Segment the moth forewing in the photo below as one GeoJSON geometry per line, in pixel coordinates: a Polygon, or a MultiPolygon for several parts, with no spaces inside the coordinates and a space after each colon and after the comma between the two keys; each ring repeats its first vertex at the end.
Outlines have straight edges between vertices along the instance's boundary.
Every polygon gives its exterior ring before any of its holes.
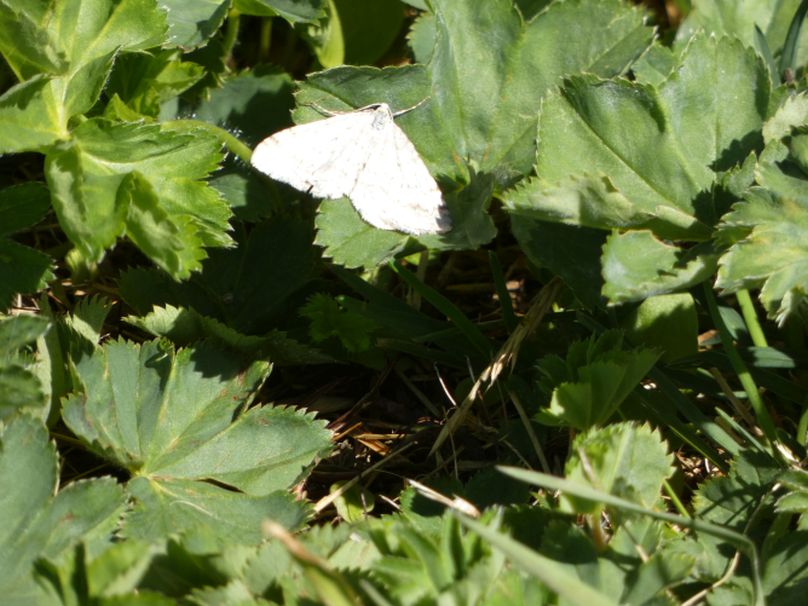
{"type": "Polygon", "coordinates": [[[440,190],[406,134],[394,123],[394,116],[388,105],[382,103],[351,112],[285,129],[262,141],[253,152],[252,163],[256,169],[299,190],[323,198],[348,197],[362,218],[370,224],[381,229],[396,230],[417,235],[446,232],[451,224],[440,190]]]}

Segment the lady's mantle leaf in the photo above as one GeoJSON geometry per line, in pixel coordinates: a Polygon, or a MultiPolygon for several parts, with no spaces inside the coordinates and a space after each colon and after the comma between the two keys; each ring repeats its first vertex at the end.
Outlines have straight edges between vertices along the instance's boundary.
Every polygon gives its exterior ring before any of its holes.
{"type": "MultiPolygon", "coordinates": [[[[757,47],[756,26],[763,33],[771,54],[779,55],[784,45],[789,27],[801,0],[692,0],[692,10],[676,32],[676,46],[684,43],[701,31],[718,35],[727,35],[738,38],[750,47],[757,47]]],[[[808,40],[801,36],[799,58],[804,62],[808,48],[808,40]]]]}
{"type": "Polygon", "coordinates": [[[221,523],[224,518],[239,528],[239,540],[258,540],[260,518],[270,515],[294,523],[301,521],[301,510],[287,495],[271,494],[289,488],[329,445],[329,433],[309,416],[287,408],[257,407],[241,412],[269,372],[269,365],[259,361],[246,367],[234,354],[207,347],[175,351],[164,342],[152,341],[141,346],[117,340],[76,363],[76,371],[84,390],[65,400],[63,418],[80,439],[92,449],[136,476],[128,487],[136,502],[135,513],[128,518],[126,533],[144,538],[160,537],[168,528],[176,531],[205,521],[221,536],[228,535],[221,523]],[[227,490],[209,481],[236,489],[227,490]]]}
{"type": "Polygon", "coordinates": [[[558,94],[550,96],[543,107],[540,124],[537,172],[541,180],[532,182],[520,194],[520,206],[527,206],[524,200],[531,192],[533,206],[551,209],[555,196],[543,192],[543,182],[557,183],[579,174],[605,174],[630,205],[616,218],[607,199],[592,196],[588,215],[579,223],[605,229],[643,226],[652,229],[657,236],[670,239],[705,240],[718,216],[710,193],[718,170],[726,170],[741,162],[761,139],[760,133],[767,111],[770,89],[766,68],[751,50],[744,49],[736,40],[700,37],[691,44],[678,66],[658,88],[619,80],[605,81],[590,77],[570,78],[558,94]]]}
{"type": "Polygon", "coordinates": [[[226,17],[231,4],[230,0],[196,0],[189,2],[182,0],[158,0],[158,4],[165,14],[168,25],[168,40],[171,45],[189,49],[204,45],[218,30],[226,17]]]}
{"type": "Polygon", "coordinates": [[[326,0],[235,0],[235,8],[243,14],[263,16],[279,16],[292,23],[312,23],[324,15],[326,0]]]}
{"type": "Polygon", "coordinates": [[[581,430],[605,423],[616,411],[630,393],[640,382],[660,356],[660,352],[645,348],[626,350],[622,348],[623,335],[616,331],[609,331],[597,338],[572,344],[564,361],[556,356],[548,356],[539,361],[539,369],[545,377],[543,383],[547,391],[553,390],[549,409],[540,411],[538,420],[553,424],[562,424],[581,430]]]}
{"type": "MultiPolygon", "coordinates": [[[[443,157],[472,163],[479,172],[497,174],[500,184],[530,172],[535,150],[535,125],[541,99],[564,76],[585,71],[606,77],[621,74],[650,44],[653,32],[645,23],[643,13],[615,0],[573,1],[555,3],[526,23],[510,0],[493,0],[483,3],[472,0],[432,0],[431,5],[435,15],[436,37],[429,64],[434,122],[429,134],[425,133],[425,155],[429,158],[443,157]]],[[[444,160],[443,175],[456,172],[444,160]]]]}
{"type": "Polygon", "coordinates": [[[721,222],[719,236],[730,248],[721,258],[717,286],[730,293],[743,288],[761,288],[760,299],[770,316],[781,323],[800,310],[804,313],[808,283],[808,196],[806,188],[808,181],[808,136],[802,132],[808,119],[808,100],[803,94],[789,98],[763,128],[766,144],[756,167],[757,182],[763,187],[750,189],[743,198],[721,222]]]}
{"type": "Polygon", "coordinates": [[[95,540],[107,540],[124,505],[123,492],[114,480],[106,478],[72,484],[54,496],[58,478],[58,467],[55,447],[48,439],[48,432],[42,423],[26,416],[19,416],[0,429],[0,514],[4,522],[0,527],[0,592],[4,604],[34,604],[43,591],[31,578],[32,565],[37,558],[46,557],[54,558],[81,538],[91,544],[95,540]]]}
{"type": "Polygon", "coordinates": [[[79,0],[62,0],[56,3],[34,2],[30,0],[4,0],[0,28],[0,50],[20,80],[26,80],[40,73],[65,74],[65,61],[72,73],[97,59],[118,51],[141,50],[161,45],[166,27],[164,15],[158,8],[155,0],[97,0],[90,2],[79,0]]]}
{"type": "Polygon", "coordinates": [[[72,140],[59,145],[46,157],[46,175],[52,194],[54,206],[63,229],[87,260],[97,263],[120,236],[126,235],[156,263],[176,278],[183,278],[200,267],[200,261],[205,255],[202,246],[223,246],[230,243],[227,220],[230,212],[218,193],[201,180],[216,168],[221,158],[219,142],[211,135],[201,131],[180,133],[157,125],[116,124],[97,119],[88,121],[74,130],[72,140]]]}
{"type": "Polygon", "coordinates": [[[237,331],[251,335],[262,335],[275,326],[287,310],[296,308],[305,302],[305,287],[317,276],[316,251],[311,243],[312,231],[310,225],[297,219],[277,219],[254,226],[248,234],[242,232],[237,235],[238,246],[234,248],[212,250],[201,271],[194,274],[189,280],[178,283],[159,270],[133,269],[123,274],[119,284],[122,298],[141,315],[151,312],[153,306],[167,304],[193,308],[202,315],[217,319],[237,331]]]}
{"type": "MultiPolygon", "coordinates": [[[[658,502],[663,481],[673,473],[672,457],[658,432],[645,425],[639,426],[629,423],[617,423],[581,434],[574,440],[571,455],[565,467],[565,475],[568,480],[591,485],[597,489],[636,503],[652,509],[658,502]]],[[[587,502],[571,496],[565,496],[564,500],[577,512],[591,512],[595,510],[587,502]]]]}
{"type": "Polygon", "coordinates": [[[682,54],[676,67],[658,86],[620,80],[603,80],[590,76],[569,78],[559,92],[548,96],[542,108],[536,169],[538,176],[506,196],[507,203],[520,220],[534,218],[602,229],[646,230],[628,246],[620,239],[633,234],[613,235],[603,252],[604,292],[613,302],[668,292],[706,278],[715,262],[708,251],[684,252],[660,240],[704,241],[710,237],[711,229],[723,211],[720,172],[734,169],[762,142],[761,131],[769,106],[771,90],[767,69],[761,59],[735,39],[695,38],[682,54]],[[636,253],[640,243],[659,261],[669,262],[651,267],[648,256],[636,253]]]}
{"type": "MultiPolygon", "coordinates": [[[[770,457],[765,454],[747,449],[734,461],[728,475],[711,478],[699,486],[692,500],[695,519],[722,525],[738,532],[748,532],[749,520],[769,517],[775,504],[774,486],[782,473],[782,468],[770,457]]],[[[704,554],[698,559],[699,576],[707,580],[716,580],[724,574],[733,554],[727,543],[708,533],[700,533],[698,544],[704,554]]]]}
{"type": "Polygon", "coordinates": [[[50,257],[32,248],[25,246],[5,237],[35,224],[42,218],[49,208],[48,192],[40,183],[31,182],[0,190],[0,310],[4,310],[10,305],[13,295],[20,293],[30,293],[44,287],[47,281],[52,278],[50,257]]]}
{"type": "Polygon", "coordinates": [[[18,11],[7,11],[5,0],[0,21],[0,51],[21,83],[7,91],[0,99],[0,148],[5,153],[36,150],[69,136],[68,122],[71,117],[88,111],[98,99],[116,54],[159,46],[163,41],[166,28],[164,15],[158,8],[155,0],[97,0],[93,2],[66,0],[48,6],[31,2],[16,2],[18,11]]]}
{"type": "Polygon", "coordinates": [[[604,280],[603,294],[613,303],[642,299],[698,284],[714,274],[718,257],[709,241],[686,250],[659,240],[648,229],[623,233],[613,233],[607,239],[603,248],[602,273],[604,280]]]}
{"type": "Polygon", "coordinates": [[[760,298],[769,315],[781,323],[801,309],[805,312],[806,296],[808,292],[808,200],[786,197],[771,191],[755,188],[724,219],[721,229],[745,232],[745,236],[737,240],[721,258],[716,286],[728,292],[734,292],[742,288],[755,288],[761,286],[760,298]]]}

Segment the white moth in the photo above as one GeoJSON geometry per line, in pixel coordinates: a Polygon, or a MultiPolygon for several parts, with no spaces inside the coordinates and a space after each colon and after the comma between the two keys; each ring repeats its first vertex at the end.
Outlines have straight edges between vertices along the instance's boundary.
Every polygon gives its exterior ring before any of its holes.
{"type": "Polygon", "coordinates": [[[451,222],[439,189],[412,143],[394,121],[395,116],[387,104],[377,103],[354,111],[282,130],[259,143],[252,155],[252,166],[274,179],[321,198],[348,197],[362,218],[375,227],[417,235],[446,232],[451,228],[451,222]]]}

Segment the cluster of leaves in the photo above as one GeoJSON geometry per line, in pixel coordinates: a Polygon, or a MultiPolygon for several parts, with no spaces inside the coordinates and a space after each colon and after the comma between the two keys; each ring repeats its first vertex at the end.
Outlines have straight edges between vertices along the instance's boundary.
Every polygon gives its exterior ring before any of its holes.
{"type": "Polygon", "coordinates": [[[622,0],[0,0],[0,155],[0,310],[0,398],[0,593],[7,604],[149,603],[234,604],[542,604],[801,603],[808,583],[806,447],[808,428],[802,373],[808,282],[808,44],[800,35],[808,0],[670,1],[657,29],[645,7],[622,0]],[[249,148],[272,131],[322,115],[383,101],[394,108],[419,107],[397,119],[440,184],[454,224],[451,232],[417,238],[368,226],[345,200],[313,201],[249,171],[249,148]],[[409,488],[386,497],[399,511],[371,517],[376,502],[362,472],[311,505],[300,486],[320,490],[311,472],[317,462],[335,455],[326,421],[271,397],[304,380],[307,392],[318,390],[316,368],[346,374],[394,375],[407,390],[410,410],[448,419],[431,445],[431,487],[409,488]],[[495,322],[449,295],[444,276],[465,259],[487,275],[495,322]],[[447,454],[457,461],[465,441],[490,454],[466,463],[482,472],[442,477],[447,454]],[[523,274],[522,300],[511,297],[500,260],[508,255],[523,274]],[[412,380],[437,369],[455,406],[446,406],[435,380],[412,380]],[[332,502],[342,522],[331,526],[311,523],[332,502]],[[749,289],[758,290],[765,321],[759,321],[749,289]],[[434,260],[449,259],[432,285],[434,260]]]}

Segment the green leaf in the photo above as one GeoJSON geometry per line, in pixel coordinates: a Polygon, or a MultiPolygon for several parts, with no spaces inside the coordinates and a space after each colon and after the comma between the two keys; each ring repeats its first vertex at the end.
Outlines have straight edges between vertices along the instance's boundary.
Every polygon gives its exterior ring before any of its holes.
{"type": "MultiPolygon", "coordinates": [[[[723,209],[720,197],[712,191],[718,179],[717,170],[727,170],[745,159],[757,144],[769,102],[770,86],[765,66],[755,54],[730,39],[715,40],[702,36],[692,41],[669,76],[658,87],[622,80],[601,80],[592,76],[569,78],[559,92],[549,95],[542,108],[536,169],[539,177],[505,195],[506,205],[520,216],[604,229],[648,229],[653,231],[612,235],[603,251],[604,294],[614,303],[668,292],[700,282],[713,272],[715,259],[708,249],[684,252],[653,237],[699,241],[709,238],[712,226],[723,209]],[[608,175],[608,181],[585,176],[608,175]],[[744,91],[727,99],[729,91],[744,91]],[[583,171],[580,158],[588,158],[583,171]]],[[[548,253],[536,250],[538,244],[524,246],[545,265],[548,253]]],[[[574,289],[583,280],[574,274],[565,277],[574,289]]],[[[519,226],[516,236],[523,240],[530,226],[519,226]]]]}
{"type": "Polygon", "coordinates": [[[634,231],[622,234],[615,233],[608,237],[603,250],[602,270],[604,281],[603,293],[611,302],[616,303],[642,299],[689,287],[708,279],[714,272],[719,258],[709,242],[686,250],[660,241],[650,231],[634,231]]]}
{"type": "Polygon", "coordinates": [[[157,118],[163,103],[178,96],[198,82],[206,75],[204,69],[201,65],[188,61],[181,61],[179,52],[165,50],[160,52],[129,54],[119,57],[116,61],[105,90],[105,96],[125,102],[128,108],[139,114],[157,118]]]}
{"type": "Polygon", "coordinates": [[[388,517],[379,521],[372,530],[370,537],[380,555],[371,563],[372,579],[377,580],[395,604],[464,604],[484,603],[484,596],[493,589],[497,579],[504,569],[505,557],[493,551],[476,533],[465,532],[455,517],[448,513],[439,518],[432,518],[434,523],[425,524],[420,516],[388,517]]]}
{"type": "Polygon", "coordinates": [[[683,542],[682,536],[672,536],[664,525],[645,516],[626,520],[618,527],[610,542],[606,557],[600,559],[603,580],[610,585],[608,579],[619,575],[624,576],[624,585],[620,603],[629,604],[669,603],[671,591],[675,586],[691,580],[696,558],[693,554],[677,551],[676,547],[683,542]],[[635,565],[624,566],[627,561],[635,565]]]}
{"type": "Polygon", "coordinates": [[[125,233],[133,243],[155,263],[170,275],[182,278],[188,277],[192,271],[200,268],[202,259],[206,256],[202,248],[202,242],[197,234],[197,226],[188,215],[172,216],[161,206],[158,194],[150,182],[138,172],[132,172],[125,177],[119,187],[116,202],[128,210],[125,233]]]}
{"type": "Polygon", "coordinates": [[[745,232],[745,236],[736,240],[720,260],[716,286],[726,292],[734,292],[740,289],[761,287],[760,298],[769,316],[782,324],[788,317],[805,310],[806,298],[808,291],[808,200],[781,196],[776,192],[755,188],[724,217],[721,228],[733,232],[745,232]]]}
{"type": "Polygon", "coordinates": [[[248,235],[239,236],[239,247],[228,250],[214,250],[204,264],[202,272],[194,275],[187,283],[177,283],[158,271],[131,270],[124,275],[120,283],[121,295],[139,314],[148,314],[155,305],[169,304],[193,308],[202,315],[214,318],[243,333],[253,335],[266,333],[286,309],[294,309],[305,301],[304,287],[317,276],[316,251],[311,243],[311,226],[303,221],[278,219],[255,226],[248,235]]]}
{"type": "Polygon", "coordinates": [[[549,409],[539,411],[539,420],[551,424],[564,424],[579,430],[584,430],[606,422],[645,376],[660,356],[658,351],[642,348],[627,351],[622,349],[622,335],[616,331],[611,331],[585,341],[573,343],[568,350],[566,360],[562,360],[556,356],[548,356],[539,361],[538,368],[545,378],[542,382],[547,391],[553,391],[549,409]]]}
{"type": "Polygon", "coordinates": [[[263,539],[260,527],[263,520],[270,518],[288,528],[298,528],[307,520],[308,512],[304,505],[294,500],[287,490],[281,490],[260,496],[247,495],[218,487],[204,481],[166,478],[150,478],[139,476],[130,481],[127,486],[127,491],[133,502],[122,529],[122,534],[128,539],[155,541],[174,534],[202,528],[208,530],[221,541],[232,544],[259,544],[263,539]]]}
{"type": "Polygon", "coordinates": [[[560,597],[574,604],[585,604],[603,606],[610,606],[616,603],[606,595],[578,579],[563,566],[556,561],[526,547],[523,543],[492,527],[470,519],[458,516],[462,524],[478,534],[496,549],[505,554],[514,565],[546,585],[560,597]]]}
{"type": "Polygon", "coordinates": [[[186,50],[202,46],[218,31],[227,16],[231,4],[230,0],[196,0],[192,2],[187,2],[183,0],[158,0],[158,5],[165,13],[168,26],[168,43],[173,46],[179,46],[186,50]]]}
{"type": "Polygon", "coordinates": [[[229,77],[218,87],[210,91],[208,96],[194,110],[195,118],[231,129],[237,129],[248,142],[255,143],[275,132],[291,125],[290,112],[294,105],[294,100],[292,94],[293,80],[290,75],[276,67],[264,65],[229,77]]]}
{"type": "Polygon", "coordinates": [[[808,565],[808,546],[806,542],[808,534],[805,530],[791,531],[778,539],[770,548],[763,570],[763,582],[769,604],[797,605],[801,604],[805,597],[805,592],[808,587],[808,580],[805,575],[805,570],[808,565]]]}
{"type": "Polygon", "coordinates": [[[68,122],[73,116],[88,111],[95,103],[101,93],[114,59],[114,51],[88,61],[67,75],[59,77],[36,76],[7,91],[0,99],[0,124],[5,126],[0,139],[0,150],[7,152],[34,151],[69,137],[68,122]]]}
{"type": "MultiPolygon", "coordinates": [[[[789,26],[801,0],[693,0],[693,9],[680,26],[676,34],[677,44],[684,44],[698,32],[702,30],[708,33],[725,34],[739,38],[749,47],[755,47],[755,26],[763,32],[772,54],[779,54],[785,42],[789,26]]],[[[803,37],[799,46],[799,59],[802,64],[808,56],[808,41],[803,37]]]]}
{"type": "Polygon", "coordinates": [[[139,346],[120,341],[110,343],[75,364],[82,390],[66,399],[63,406],[63,420],[89,448],[136,476],[128,488],[136,503],[134,512],[127,519],[125,533],[149,540],[203,523],[221,537],[237,535],[239,541],[260,541],[260,518],[269,515],[299,524],[304,514],[283,491],[300,478],[312,461],[329,447],[329,433],[309,416],[286,408],[258,407],[240,413],[268,373],[268,363],[256,362],[247,366],[230,353],[208,347],[181,350],[175,354],[167,344],[155,340],[139,346]],[[210,480],[237,490],[227,490],[209,483],[210,480]]]}
{"type": "Polygon", "coordinates": [[[404,19],[404,7],[398,0],[334,0],[337,16],[331,15],[331,19],[338,18],[341,23],[341,28],[345,43],[345,63],[360,65],[376,63],[390,47],[400,32],[404,19]],[[368,31],[374,32],[374,36],[367,36],[368,31]]]}
{"type": "Polygon", "coordinates": [[[653,210],[639,208],[622,194],[605,175],[597,177],[565,176],[560,184],[551,184],[542,179],[528,179],[507,194],[504,201],[510,212],[536,219],[578,226],[604,229],[621,228],[644,228],[664,232],[672,227],[684,230],[700,230],[706,235],[709,231],[693,217],[684,213],[657,208],[653,210]]]}
{"type": "MultiPolygon", "coordinates": [[[[345,521],[349,523],[360,521],[366,518],[374,508],[375,502],[375,497],[373,493],[358,484],[354,484],[335,499],[335,506],[340,517],[345,521]]],[[[341,489],[345,482],[334,483],[330,488],[331,493],[341,489]]]]}
{"type": "MultiPolygon", "coordinates": [[[[748,525],[759,516],[766,516],[766,511],[770,512],[774,504],[772,489],[782,470],[772,459],[763,454],[746,449],[733,463],[728,476],[711,478],[699,486],[693,500],[694,518],[710,523],[719,524],[742,533],[747,531],[748,525]]],[[[700,545],[705,552],[698,562],[700,574],[709,579],[718,579],[723,575],[732,556],[725,543],[713,535],[701,535],[700,545]]]]}
{"type": "Polygon", "coordinates": [[[115,52],[144,50],[163,44],[166,29],[165,14],[158,8],[156,0],[98,0],[92,4],[76,0],[63,0],[55,6],[53,18],[47,22],[48,29],[60,49],[64,51],[73,71],[95,60],[115,52]]]}
{"type": "Polygon", "coordinates": [[[268,606],[272,604],[271,602],[257,598],[252,594],[247,586],[242,581],[231,581],[227,585],[219,587],[207,587],[194,590],[191,602],[196,606],[215,606],[249,604],[255,604],[259,606],[268,606]]]}
{"type": "Polygon", "coordinates": [[[9,361],[18,349],[35,341],[46,333],[50,327],[50,323],[44,317],[28,315],[16,315],[18,316],[0,318],[0,360],[9,361]]]}
{"type": "Polygon", "coordinates": [[[276,364],[318,364],[335,362],[334,358],[289,336],[285,332],[274,330],[261,336],[245,335],[235,330],[228,325],[213,318],[201,315],[193,309],[180,308],[170,305],[163,307],[154,307],[152,311],[143,317],[130,316],[124,317],[125,321],[157,337],[166,337],[179,345],[188,345],[198,341],[209,339],[217,340],[229,348],[270,359],[276,364]]]}
{"type": "Polygon", "coordinates": [[[763,128],[763,132],[764,140],[767,145],[775,141],[777,141],[791,134],[793,128],[806,124],[808,121],[808,97],[804,94],[789,96],[777,110],[773,116],[766,121],[763,128]]]}
{"type": "MultiPolygon", "coordinates": [[[[565,466],[565,475],[568,480],[582,484],[588,484],[599,490],[648,508],[655,508],[658,504],[663,481],[673,473],[673,459],[659,433],[646,425],[638,426],[631,423],[616,423],[603,428],[594,428],[577,436],[572,445],[570,456],[565,466]]],[[[592,513],[603,507],[571,496],[565,496],[563,500],[566,509],[580,513],[592,513]]]]}
{"type": "Polygon", "coordinates": [[[622,73],[650,43],[653,31],[644,25],[643,13],[614,0],[556,2],[530,21],[524,22],[510,0],[493,0],[483,4],[468,0],[431,0],[436,22],[436,43],[428,65],[431,84],[432,136],[423,140],[427,159],[444,158],[440,172],[452,176],[465,174],[466,167],[447,164],[449,158],[470,162],[479,172],[496,174],[499,185],[530,172],[534,160],[536,119],[542,98],[563,76],[585,71],[607,77],[622,73]]]}
{"type": "Polygon", "coordinates": [[[4,318],[0,315],[0,423],[22,412],[43,418],[47,415],[47,407],[48,399],[36,371],[36,361],[26,354],[24,348],[35,342],[39,342],[50,329],[51,325],[45,317],[28,315],[19,315],[4,318]]]}
{"type": "Polygon", "coordinates": [[[30,150],[35,150],[67,137],[66,117],[62,117],[61,107],[54,97],[52,80],[44,76],[37,76],[8,89],[0,98],[0,153],[13,153],[30,150]]]}
{"type": "Polygon", "coordinates": [[[53,278],[51,258],[46,254],[3,237],[31,226],[41,220],[50,206],[47,190],[38,182],[29,182],[0,190],[0,311],[10,306],[13,296],[19,293],[31,293],[45,287],[47,282],[53,278]]]}
{"type": "Polygon", "coordinates": [[[124,602],[133,606],[169,606],[176,602],[149,590],[140,590],[139,586],[150,565],[155,565],[161,556],[166,557],[166,549],[163,543],[150,544],[132,540],[128,540],[107,546],[101,554],[88,553],[83,544],[78,545],[74,550],[55,561],[41,561],[37,563],[37,579],[41,585],[50,585],[60,597],[62,604],[78,604],[94,602],[111,603],[124,602]]]}
{"type": "Polygon", "coordinates": [[[216,168],[221,158],[218,139],[205,131],[180,132],[155,125],[133,124],[114,124],[94,118],[85,122],[74,131],[72,140],[57,147],[46,157],[46,176],[52,193],[54,206],[61,225],[76,247],[88,261],[99,262],[118,237],[126,234],[161,266],[177,278],[186,277],[199,266],[199,261],[204,255],[201,246],[224,246],[231,242],[226,232],[229,211],[216,192],[201,180],[216,168]],[[154,239],[151,232],[158,225],[165,231],[162,239],[154,239]]]}
{"type": "Polygon", "coordinates": [[[39,380],[32,372],[18,365],[0,365],[0,421],[6,420],[23,411],[27,412],[32,415],[45,416],[47,400],[39,380]]]}
{"type": "Polygon", "coordinates": [[[315,24],[309,26],[305,31],[305,38],[311,47],[319,63],[326,68],[335,67],[341,65],[345,62],[345,40],[342,29],[342,23],[336,8],[336,0],[325,0],[325,16],[315,24]]]}
{"type": "Polygon", "coordinates": [[[47,189],[40,183],[34,181],[0,189],[0,236],[6,236],[25,229],[39,222],[50,208],[50,203],[47,189]]]}
{"type": "Polygon", "coordinates": [[[241,13],[249,15],[266,16],[280,16],[292,23],[312,23],[323,16],[326,0],[235,0],[234,7],[241,13]]]}
{"type": "Polygon", "coordinates": [[[393,259],[396,255],[404,250],[410,237],[397,232],[377,229],[363,221],[347,198],[336,200],[323,200],[320,204],[315,224],[318,230],[315,244],[323,247],[325,256],[331,258],[334,262],[347,268],[366,267],[373,267],[393,259]]]}
{"type": "Polygon", "coordinates": [[[761,288],[760,298],[769,316],[781,323],[804,307],[805,271],[800,259],[804,249],[800,236],[808,201],[805,191],[805,184],[808,177],[808,156],[806,149],[808,137],[800,132],[808,117],[808,105],[803,95],[788,98],[764,128],[767,144],[759,160],[756,172],[757,182],[767,189],[753,188],[746,191],[743,201],[737,204],[724,218],[718,235],[723,243],[731,245],[730,249],[721,257],[717,285],[731,293],[740,288],[761,288]],[[758,256],[765,245],[765,255],[758,256]]]}
{"type": "Polygon", "coordinates": [[[0,428],[0,494],[4,495],[0,503],[0,515],[6,522],[0,529],[0,583],[4,604],[15,605],[28,605],[42,598],[42,590],[34,581],[31,575],[33,562],[40,557],[55,557],[82,539],[89,541],[108,541],[118,517],[122,513],[124,502],[122,490],[112,478],[75,482],[54,495],[58,479],[58,469],[56,452],[42,423],[25,416],[20,416],[0,428]]]}
{"type": "Polygon", "coordinates": [[[111,302],[99,296],[93,296],[80,299],[70,314],[62,319],[64,325],[85,342],[91,344],[93,348],[101,342],[104,324],[112,307],[111,302]]]}
{"type": "MultiPolygon", "coordinates": [[[[736,41],[698,37],[688,47],[675,71],[657,88],[619,80],[600,80],[590,77],[570,78],[558,94],[550,96],[542,109],[537,172],[543,180],[557,183],[581,173],[580,157],[587,157],[587,172],[605,173],[629,204],[621,203],[621,214],[611,218],[607,207],[598,227],[626,227],[626,212],[631,222],[641,225],[644,221],[658,236],[671,239],[703,240],[710,235],[709,227],[718,219],[708,193],[716,178],[714,170],[726,169],[743,160],[753,148],[764,120],[770,92],[768,73],[759,58],[736,41]]],[[[589,205],[603,206],[607,201],[601,192],[589,205]]],[[[538,191],[533,202],[540,207],[545,204],[538,191]]]]}
{"type": "Polygon", "coordinates": [[[780,479],[781,484],[785,487],[786,493],[780,496],[776,504],[776,508],[778,512],[794,513],[799,514],[799,527],[802,531],[808,528],[808,496],[808,472],[801,469],[792,469],[784,473],[780,479]]]}
{"type": "Polygon", "coordinates": [[[51,3],[47,0],[4,0],[2,3],[3,9],[0,13],[0,53],[19,80],[25,80],[37,74],[55,74],[63,71],[66,67],[64,55],[54,45],[48,33],[43,27],[51,3]]]}
{"type": "Polygon", "coordinates": [[[561,277],[582,303],[589,307],[596,307],[601,300],[601,291],[603,283],[600,268],[600,258],[605,238],[603,231],[587,228],[581,228],[531,219],[521,213],[512,217],[511,228],[521,248],[531,263],[539,267],[545,267],[561,277]]]}
{"type": "Polygon", "coordinates": [[[309,333],[315,342],[323,342],[333,337],[337,338],[348,352],[356,353],[368,350],[371,345],[371,336],[376,326],[374,322],[363,315],[341,308],[338,301],[323,294],[317,294],[300,310],[300,314],[310,319],[309,333]]]}
{"type": "Polygon", "coordinates": [[[658,86],[666,80],[676,65],[677,59],[673,51],[668,47],[656,41],[632,66],[632,70],[638,82],[654,86],[658,86]]]}
{"type": "Polygon", "coordinates": [[[136,51],[159,45],[163,42],[165,27],[164,14],[158,10],[155,0],[100,0],[91,5],[79,0],[65,0],[55,5],[46,13],[44,6],[37,11],[11,13],[16,19],[0,21],[0,50],[12,65],[22,82],[5,93],[0,99],[0,133],[0,150],[5,153],[36,150],[68,137],[68,120],[75,115],[88,111],[96,101],[104,85],[116,53],[136,51]],[[30,44],[16,44],[20,32],[42,44],[43,52],[30,56],[30,44]],[[59,56],[59,69],[54,72],[52,61],[45,59],[59,56]]]}
{"type": "Polygon", "coordinates": [[[696,306],[693,297],[689,293],[654,296],[647,298],[624,319],[622,324],[627,328],[627,335],[632,342],[663,351],[662,358],[666,363],[689,356],[696,355],[698,348],[698,336],[699,330],[696,306]]]}
{"type": "Polygon", "coordinates": [[[44,288],[49,280],[53,279],[52,266],[52,260],[49,256],[38,251],[10,240],[0,238],[0,311],[5,309],[10,305],[14,295],[20,293],[32,293],[44,288]]]}

